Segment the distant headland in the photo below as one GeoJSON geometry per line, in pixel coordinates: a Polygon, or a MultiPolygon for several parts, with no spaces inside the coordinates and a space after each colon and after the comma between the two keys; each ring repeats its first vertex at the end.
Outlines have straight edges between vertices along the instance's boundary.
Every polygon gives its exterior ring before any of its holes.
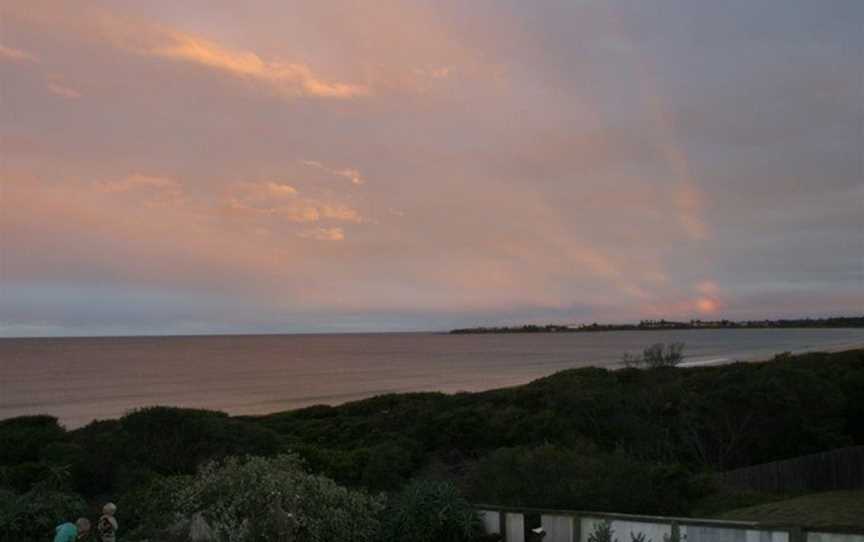
{"type": "Polygon", "coordinates": [[[484,334],[507,333],[571,333],[578,332],[674,330],[705,329],[750,329],[787,328],[864,328],[864,315],[853,317],[841,317],[735,321],[727,320],[691,320],[687,321],[643,320],[636,324],[603,324],[563,325],[559,324],[537,325],[532,324],[517,326],[460,328],[451,330],[449,334],[484,334]]]}

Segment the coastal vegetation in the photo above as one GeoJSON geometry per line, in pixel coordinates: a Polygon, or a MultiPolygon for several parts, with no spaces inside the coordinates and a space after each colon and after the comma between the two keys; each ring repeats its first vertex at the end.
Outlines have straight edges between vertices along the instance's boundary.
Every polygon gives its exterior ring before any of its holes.
{"type": "Polygon", "coordinates": [[[0,541],[43,540],[56,522],[72,519],[87,507],[108,500],[117,501],[125,540],[155,540],[154,533],[204,520],[211,530],[248,534],[231,540],[261,540],[274,529],[291,529],[297,540],[339,540],[326,534],[350,524],[356,540],[390,540],[388,531],[445,532],[434,540],[470,541],[477,535],[469,503],[675,515],[717,514],[788,497],[729,488],[722,483],[722,471],[847,446],[864,444],[864,349],[845,352],[779,356],[775,361],[686,368],[667,366],[613,370],[590,368],[566,370],[521,386],[478,393],[418,393],[385,395],[337,406],[317,406],[263,416],[232,417],[220,412],[162,407],[143,408],[116,420],[97,421],[79,429],[66,430],[51,416],[27,416],[0,421],[0,541]]]}
{"type": "Polygon", "coordinates": [[[643,350],[641,355],[625,353],[622,358],[623,365],[628,368],[642,368],[657,369],[667,367],[675,367],[682,363],[683,359],[684,343],[677,342],[668,344],[662,343],[656,343],[649,347],[643,350]]]}
{"type": "Polygon", "coordinates": [[[594,323],[575,326],[556,324],[539,325],[531,324],[517,326],[477,327],[453,329],[450,334],[528,333],[590,332],[613,331],[681,330],[700,329],[769,329],[773,328],[790,329],[813,328],[864,328],[864,315],[851,317],[807,318],[790,319],[733,321],[729,320],[700,320],[696,319],[688,321],[643,320],[636,324],[602,324],[594,323]]]}

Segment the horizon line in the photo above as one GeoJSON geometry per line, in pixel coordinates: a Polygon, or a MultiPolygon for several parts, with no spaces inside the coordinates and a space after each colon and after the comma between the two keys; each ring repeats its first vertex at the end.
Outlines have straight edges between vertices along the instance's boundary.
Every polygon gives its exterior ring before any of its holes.
{"type": "MultiPolygon", "coordinates": [[[[333,335],[384,335],[407,334],[448,334],[452,330],[477,329],[516,329],[526,326],[558,326],[575,328],[595,324],[599,326],[616,326],[637,325],[643,321],[656,322],[664,321],[669,323],[718,322],[726,321],[731,323],[801,320],[825,320],[837,318],[864,318],[864,314],[851,314],[816,317],[812,316],[740,319],[736,320],[727,318],[701,319],[697,318],[677,319],[656,318],[652,319],[644,318],[637,321],[621,322],[561,323],[550,322],[539,324],[531,323],[509,324],[483,324],[464,327],[451,327],[447,329],[390,330],[368,331],[308,331],[234,332],[147,332],[137,333],[61,335],[2,335],[2,327],[0,327],[0,340],[35,339],[84,339],[157,338],[212,337],[251,337],[284,336],[333,335]]],[[[637,329],[617,331],[643,331],[637,329]]],[[[785,328],[789,329],[809,329],[807,328],[785,328]]],[[[680,329],[677,331],[690,331],[687,329],[680,329]]]]}

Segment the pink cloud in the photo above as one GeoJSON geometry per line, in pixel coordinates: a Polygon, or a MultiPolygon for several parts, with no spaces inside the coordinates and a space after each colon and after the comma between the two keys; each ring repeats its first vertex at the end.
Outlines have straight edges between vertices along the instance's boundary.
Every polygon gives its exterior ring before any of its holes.
{"type": "Polygon", "coordinates": [[[309,160],[301,160],[300,163],[305,166],[321,170],[338,177],[342,177],[349,180],[356,185],[360,185],[365,183],[365,180],[359,170],[355,168],[333,168],[326,165],[319,161],[309,160]]]}
{"type": "Polygon", "coordinates": [[[297,234],[300,237],[306,239],[311,239],[321,241],[343,241],[345,237],[343,229],[339,227],[334,227],[330,228],[316,228],[302,231],[297,234]]]}
{"type": "Polygon", "coordinates": [[[267,182],[253,182],[237,183],[230,188],[226,203],[228,209],[242,213],[269,216],[295,222],[317,222],[323,220],[332,220],[344,222],[359,223],[365,222],[358,210],[345,203],[302,195],[294,186],[270,181],[267,182]]]}
{"type": "Polygon", "coordinates": [[[56,82],[49,82],[47,86],[48,90],[52,93],[58,96],[69,99],[76,99],[81,97],[80,92],[68,86],[66,86],[56,82]]]}
{"type": "Polygon", "coordinates": [[[270,88],[279,94],[288,98],[302,96],[322,98],[347,99],[369,95],[370,90],[367,86],[360,84],[326,81],[305,64],[285,62],[280,60],[265,61],[254,52],[230,49],[209,40],[176,30],[154,33],[160,39],[133,50],[140,53],[208,67],[227,75],[260,83],[270,88]]]}
{"type": "Polygon", "coordinates": [[[40,62],[37,56],[31,53],[25,51],[0,44],[0,59],[16,62],[40,62]]]}
{"type": "Polygon", "coordinates": [[[707,295],[718,295],[720,291],[720,287],[715,281],[709,280],[705,280],[700,282],[696,285],[696,290],[701,293],[707,295]]]}
{"type": "Polygon", "coordinates": [[[690,239],[701,241],[708,239],[708,228],[705,221],[704,214],[705,205],[703,193],[692,183],[681,183],[676,189],[675,198],[675,202],[679,212],[679,219],[682,227],[690,239]]]}

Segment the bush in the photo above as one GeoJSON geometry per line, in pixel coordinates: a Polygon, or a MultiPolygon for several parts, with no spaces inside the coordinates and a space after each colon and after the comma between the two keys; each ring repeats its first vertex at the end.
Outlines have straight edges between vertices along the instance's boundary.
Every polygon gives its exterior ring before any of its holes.
{"type": "Polygon", "coordinates": [[[14,465],[25,462],[38,460],[42,450],[50,444],[64,439],[66,435],[64,430],[58,423],[56,418],[49,416],[23,416],[0,421],[0,440],[3,444],[0,448],[0,465],[14,465]]]}
{"type": "Polygon", "coordinates": [[[641,355],[625,354],[622,358],[624,365],[629,368],[640,368],[645,367],[651,369],[655,369],[667,367],[675,367],[683,361],[683,357],[684,343],[656,343],[651,346],[644,349],[641,355]]]}
{"type": "Polygon", "coordinates": [[[415,467],[416,461],[414,457],[416,453],[411,440],[395,438],[370,448],[365,447],[357,448],[348,451],[305,444],[298,445],[294,450],[304,459],[305,463],[312,471],[329,477],[341,484],[353,487],[361,487],[369,491],[388,491],[403,486],[415,467]]]}
{"type": "Polygon", "coordinates": [[[73,521],[87,512],[87,505],[79,496],[50,490],[36,489],[17,496],[11,493],[0,492],[0,538],[0,542],[39,542],[53,538],[54,527],[66,521],[73,521]]]}
{"type": "Polygon", "coordinates": [[[488,502],[502,505],[560,509],[585,509],[624,513],[679,514],[686,513],[691,500],[700,495],[701,486],[694,485],[692,475],[680,466],[643,462],[621,453],[606,453],[544,445],[532,448],[504,448],[497,450],[477,463],[468,477],[468,493],[473,502],[488,502]]]}
{"type": "Polygon", "coordinates": [[[588,537],[588,542],[618,542],[618,538],[614,538],[614,531],[611,526],[611,522],[607,520],[596,523],[594,528],[588,537]]]}
{"type": "Polygon", "coordinates": [[[381,540],[385,542],[401,542],[407,540],[415,542],[467,542],[477,539],[482,533],[481,523],[473,507],[458,491],[452,483],[437,481],[414,481],[392,498],[385,515],[381,540]]]}
{"type": "Polygon", "coordinates": [[[29,461],[13,466],[6,466],[0,467],[0,487],[8,488],[20,493],[26,492],[49,475],[49,467],[41,462],[35,462],[29,461]]]}
{"type": "Polygon", "coordinates": [[[278,437],[271,431],[257,425],[230,418],[224,413],[204,410],[161,407],[151,407],[134,411],[121,419],[125,455],[161,475],[193,474],[198,466],[208,461],[234,455],[269,455],[278,453],[280,446],[278,437]]]}
{"type": "Polygon", "coordinates": [[[128,533],[123,537],[134,540],[141,538],[146,539],[152,536],[154,531],[164,526],[173,519],[178,509],[178,499],[183,490],[192,482],[192,476],[175,476],[173,477],[156,477],[146,484],[122,495],[118,502],[118,509],[122,511],[124,532],[128,533]]]}
{"type": "Polygon", "coordinates": [[[361,542],[374,540],[379,527],[378,516],[383,507],[379,499],[362,492],[349,490],[324,477],[312,475],[303,470],[295,455],[284,455],[273,458],[229,458],[222,462],[210,462],[177,494],[175,510],[187,518],[202,517],[219,539],[228,542],[255,542],[269,540],[293,540],[305,542],[361,542]]]}
{"type": "Polygon", "coordinates": [[[122,426],[119,420],[95,421],[82,428],[76,430],[71,433],[73,442],[81,451],[76,459],[70,450],[66,450],[67,458],[74,461],[73,472],[75,487],[82,493],[88,496],[93,496],[114,490],[119,466],[131,462],[124,450],[125,438],[121,430],[122,426]]]}

